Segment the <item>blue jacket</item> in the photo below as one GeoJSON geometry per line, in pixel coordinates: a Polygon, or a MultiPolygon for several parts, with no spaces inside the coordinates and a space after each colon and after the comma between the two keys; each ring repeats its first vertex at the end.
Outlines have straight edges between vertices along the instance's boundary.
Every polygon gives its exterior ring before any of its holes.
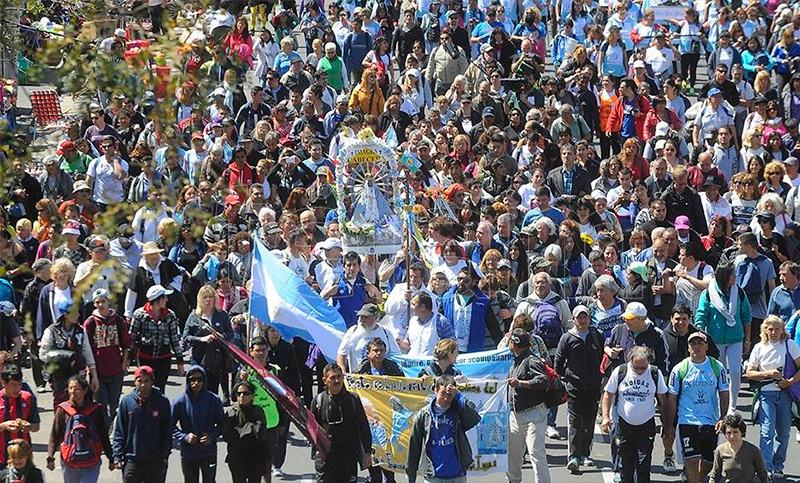
{"type": "Polygon", "coordinates": [[[115,462],[124,462],[128,461],[143,462],[166,460],[169,456],[172,448],[172,430],[171,409],[169,401],[155,386],[147,399],[142,399],[137,389],[123,397],[119,406],[114,428],[112,447],[115,462]]]}
{"type": "Polygon", "coordinates": [[[198,459],[216,455],[216,442],[221,434],[224,417],[223,407],[219,397],[206,389],[206,374],[203,368],[199,366],[193,366],[186,372],[186,392],[173,399],[172,406],[173,438],[181,444],[181,458],[185,460],[198,459]],[[204,380],[204,387],[201,393],[196,396],[192,394],[189,382],[189,377],[199,372],[204,380]],[[190,432],[200,437],[206,433],[210,436],[212,443],[204,446],[199,441],[189,445],[187,438],[190,432]]]}
{"type": "Polygon", "coordinates": [[[359,35],[352,31],[345,39],[343,49],[343,58],[345,61],[345,66],[348,73],[352,70],[357,71],[363,70],[362,62],[368,53],[372,48],[372,40],[368,32],[364,31],[359,35]]]}
{"type": "MultiPolygon", "coordinates": [[[[472,305],[470,329],[467,352],[475,352],[484,350],[484,341],[487,329],[497,344],[502,338],[503,334],[495,317],[493,311],[488,310],[490,301],[488,297],[476,287],[473,288],[474,294],[472,305]]],[[[454,308],[456,291],[457,287],[453,286],[447,291],[442,298],[441,313],[450,321],[455,325],[454,308]]]]}
{"type": "Polygon", "coordinates": [[[356,312],[360,310],[366,302],[367,296],[364,286],[368,283],[364,277],[360,272],[353,283],[352,291],[343,274],[341,275],[338,284],[338,290],[334,297],[338,310],[345,322],[347,329],[355,325],[358,319],[356,312]]]}

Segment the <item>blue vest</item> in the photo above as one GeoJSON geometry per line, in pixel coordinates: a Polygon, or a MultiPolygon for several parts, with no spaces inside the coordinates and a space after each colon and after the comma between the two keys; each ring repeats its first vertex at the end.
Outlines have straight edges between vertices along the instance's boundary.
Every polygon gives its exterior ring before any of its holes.
{"type": "Polygon", "coordinates": [[[360,310],[365,303],[367,295],[364,287],[367,283],[362,274],[360,272],[353,283],[352,289],[345,279],[343,273],[337,285],[338,289],[335,298],[338,305],[338,310],[345,322],[347,328],[356,324],[357,320],[356,312],[360,310]]]}
{"type": "MultiPolygon", "coordinates": [[[[471,313],[470,329],[467,352],[476,352],[484,350],[484,342],[486,331],[486,315],[489,304],[489,298],[476,287],[473,289],[474,295],[471,304],[472,308],[471,313]]],[[[453,286],[447,291],[442,298],[442,313],[449,321],[455,321],[454,313],[455,297],[457,287],[453,286]]]]}

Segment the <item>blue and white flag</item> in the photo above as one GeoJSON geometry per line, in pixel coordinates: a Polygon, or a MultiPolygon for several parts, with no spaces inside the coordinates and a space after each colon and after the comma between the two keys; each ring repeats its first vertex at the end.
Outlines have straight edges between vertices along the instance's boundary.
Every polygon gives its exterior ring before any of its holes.
{"type": "Polygon", "coordinates": [[[346,329],[345,322],[337,310],[329,304],[304,281],[272,254],[256,236],[252,272],[252,287],[250,299],[250,313],[262,322],[276,328],[286,340],[299,337],[309,342],[315,343],[329,360],[335,360],[338,347],[346,329]]]}
{"type": "Polygon", "coordinates": [[[399,144],[396,132],[393,125],[391,123],[389,127],[384,134],[384,139],[391,149],[395,149],[399,144]]]}
{"type": "MultiPolygon", "coordinates": [[[[466,378],[489,378],[505,380],[514,358],[509,349],[497,349],[479,352],[459,354],[456,360],[455,367],[459,369],[466,378]]],[[[420,371],[433,361],[433,357],[427,356],[394,355],[390,356],[402,369],[406,377],[416,378],[420,371]]]]}

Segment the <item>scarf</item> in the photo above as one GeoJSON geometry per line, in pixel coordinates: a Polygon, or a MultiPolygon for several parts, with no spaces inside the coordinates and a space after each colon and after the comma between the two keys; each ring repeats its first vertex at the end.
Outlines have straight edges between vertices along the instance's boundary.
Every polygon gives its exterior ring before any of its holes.
{"type": "Polygon", "coordinates": [[[219,299],[220,310],[227,311],[238,301],[237,292],[237,287],[233,287],[229,292],[223,292],[220,288],[216,289],[216,293],[219,299]]]}
{"type": "Polygon", "coordinates": [[[731,285],[728,296],[729,296],[728,306],[726,307],[722,298],[721,290],[716,280],[713,280],[708,289],[709,299],[712,305],[726,320],[727,327],[735,327],[736,323],[735,316],[738,312],[738,288],[735,283],[731,285]]]}

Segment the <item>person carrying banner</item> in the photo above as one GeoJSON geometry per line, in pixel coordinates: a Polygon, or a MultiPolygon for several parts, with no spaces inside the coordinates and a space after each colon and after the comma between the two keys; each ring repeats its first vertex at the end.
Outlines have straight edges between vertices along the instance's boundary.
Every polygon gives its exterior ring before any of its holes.
{"type": "Polygon", "coordinates": [[[312,409],[313,415],[330,440],[331,450],[324,459],[320,453],[316,454],[315,464],[316,478],[319,483],[338,483],[350,481],[356,481],[360,464],[362,468],[369,468],[372,464],[372,436],[367,418],[360,398],[347,391],[344,386],[344,376],[342,368],[336,364],[328,364],[323,371],[323,379],[326,389],[317,395],[312,409]]]}
{"type": "Polygon", "coordinates": [[[434,387],[434,397],[429,406],[423,409],[416,417],[410,438],[406,466],[409,483],[414,483],[419,472],[426,482],[438,482],[463,483],[467,481],[466,472],[473,461],[471,448],[466,433],[480,422],[481,418],[473,403],[466,398],[457,388],[455,378],[449,375],[437,376],[434,387]]]}
{"type": "Polygon", "coordinates": [[[512,331],[509,340],[509,348],[515,356],[508,375],[509,398],[512,409],[509,420],[508,451],[508,465],[507,476],[509,483],[521,483],[523,458],[526,447],[530,456],[536,483],[551,483],[545,448],[545,434],[547,419],[547,408],[544,401],[549,382],[542,360],[530,351],[530,336],[525,330],[517,328],[512,331]]]}

